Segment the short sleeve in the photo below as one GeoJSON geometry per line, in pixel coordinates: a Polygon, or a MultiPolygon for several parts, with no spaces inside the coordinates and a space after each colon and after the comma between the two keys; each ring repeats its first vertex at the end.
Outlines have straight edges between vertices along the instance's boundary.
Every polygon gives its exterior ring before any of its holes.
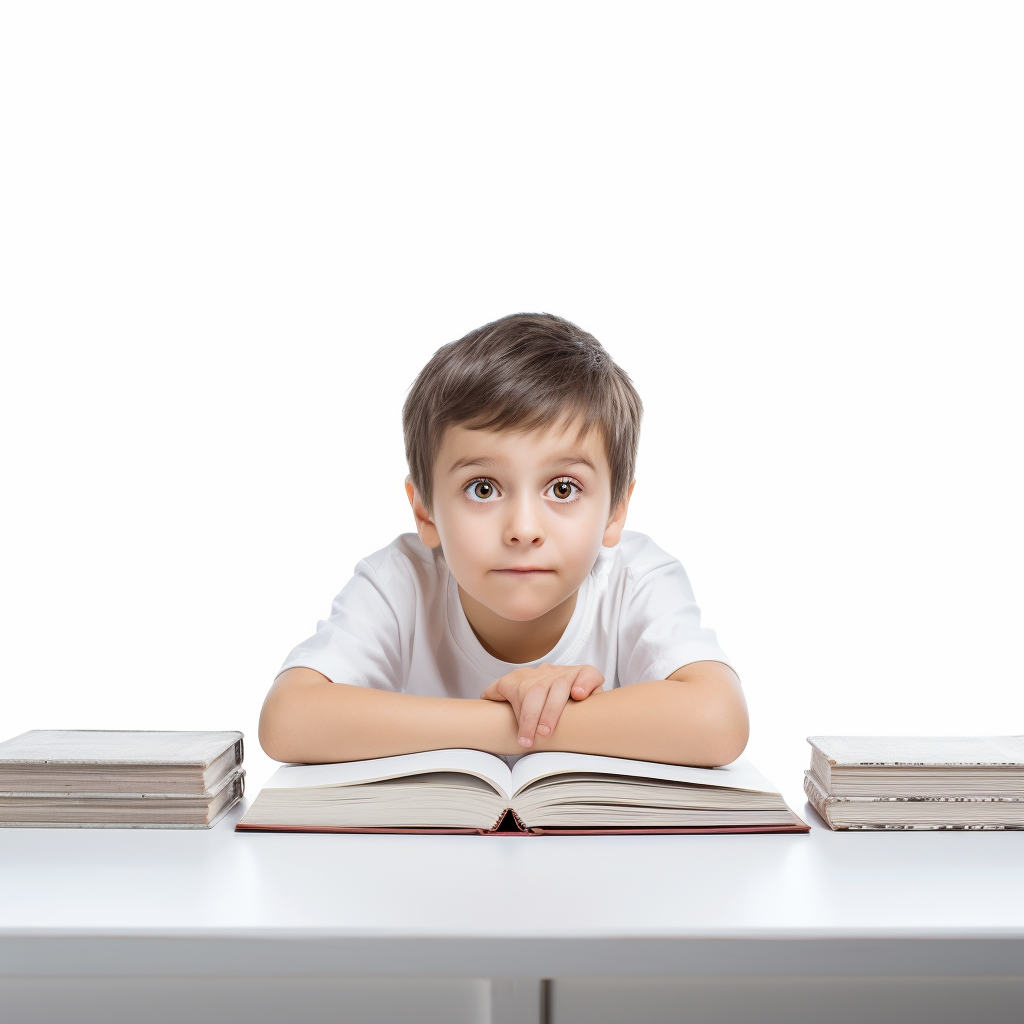
{"type": "Polygon", "coordinates": [[[329,619],[318,622],[316,634],[297,646],[288,656],[278,673],[293,667],[306,667],[318,671],[334,682],[394,691],[402,691],[402,659],[399,614],[380,585],[373,567],[364,559],[356,567],[354,575],[333,601],[329,619]]]}
{"type": "Polygon", "coordinates": [[[680,667],[693,662],[711,660],[731,664],[718,645],[714,631],[700,626],[700,612],[683,566],[676,560],[670,558],[634,578],[630,570],[619,623],[618,670],[620,685],[649,680],[665,679],[680,667]]]}

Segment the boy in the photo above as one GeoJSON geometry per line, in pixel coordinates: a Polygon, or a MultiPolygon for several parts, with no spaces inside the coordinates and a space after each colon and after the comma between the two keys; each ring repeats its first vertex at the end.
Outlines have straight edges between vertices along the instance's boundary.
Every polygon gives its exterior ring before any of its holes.
{"type": "Polygon", "coordinates": [[[530,751],[563,750],[700,766],[724,765],[740,755],[748,738],[747,712],[740,684],[711,631],[703,628],[683,566],[645,536],[623,530],[631,494],[642,405],[629,379],[592,336],[553,314],[516,314],[494,321],[439,349],[417,377],[402,410],[408,469],[406,490],[418,529],[361,561],[314,636],[291,651],[267,696],[260,718],[259,739],[268,755],[280,761],[338,762],[450,747],[477,748],[513,760],[530,751]]]}

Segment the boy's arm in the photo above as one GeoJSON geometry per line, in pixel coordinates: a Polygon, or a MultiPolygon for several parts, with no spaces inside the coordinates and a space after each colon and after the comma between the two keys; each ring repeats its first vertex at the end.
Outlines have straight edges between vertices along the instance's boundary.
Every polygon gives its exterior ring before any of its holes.
{"type": "Polygon", "coordinates": [[[260,715],[259,738],[263,750],[275,760],[311,763],[326,763],[373,758],[450,747],[474,748],[497,754],[519,754],[517,720],[510,704],[405,694],[334,682],[315,670],[298,666],[279,674],[266,698],[260,715]]]}
{"type": "Polygon", "coordinates": [[[531,751],[566,750],[626,758],[707,767],[729,764],[743,753],[749,734],[747,710],[739,679],[730,667],[717,661],[701,661],[681,667],[664,680],[653,680],[595,692],[582,701],[568,701],[550,737],[536,736],[531,751]]]}
{"type": "MultiPolygon", "coordinates": [[[[402,694],[336,683],[310,668],[293,668],[279,675],[266,699],[260,718],[259,739],[264,751],[275,760],[319,763],[363,759],[449,747],[467,747],[499,754],[522,754],[515,713],[510,703],[402,694]]],[[[737,676],[723,663],[707,661],[689,664],[667,678],[593,693],[582,701],[568,701],[551,736],[537,736],[529,752],[560,750],[700,766],[724,765],[739,756],[746,744],[748,731],[746,706],[737,676]]]]}

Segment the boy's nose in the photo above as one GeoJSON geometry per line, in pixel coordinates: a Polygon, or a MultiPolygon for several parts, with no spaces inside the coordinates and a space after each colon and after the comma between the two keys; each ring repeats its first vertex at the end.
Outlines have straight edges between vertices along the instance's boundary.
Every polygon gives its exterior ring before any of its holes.
{"type": "Polygon", "coordinates": [[[505,527],[503,534],[503,539],[506,544],[513,545],[517,544],[525,546],[539,545],[545,539],[540,512],[530,500],[522,500],[513,506],[511,515],[505,527]]]}

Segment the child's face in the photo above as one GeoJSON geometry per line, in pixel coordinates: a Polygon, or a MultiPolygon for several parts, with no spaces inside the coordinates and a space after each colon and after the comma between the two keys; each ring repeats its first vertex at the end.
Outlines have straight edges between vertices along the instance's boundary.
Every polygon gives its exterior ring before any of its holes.
{"type": "Polygon", "coordinates": [[[440,544],[449,568],[462,590],[506,620],[534,620],[555,608],[576,592],[594,565],[601,546],[614,546],[621,537],[629,495],[610,513],[610,470],[599,428],[577,443],[575,425],[558,424],[526,434],[452,427],[447,430],[434,468],[433,509],[429,517],[411,483],[407,485],[421,539],[432,548],[440,544]]]}

